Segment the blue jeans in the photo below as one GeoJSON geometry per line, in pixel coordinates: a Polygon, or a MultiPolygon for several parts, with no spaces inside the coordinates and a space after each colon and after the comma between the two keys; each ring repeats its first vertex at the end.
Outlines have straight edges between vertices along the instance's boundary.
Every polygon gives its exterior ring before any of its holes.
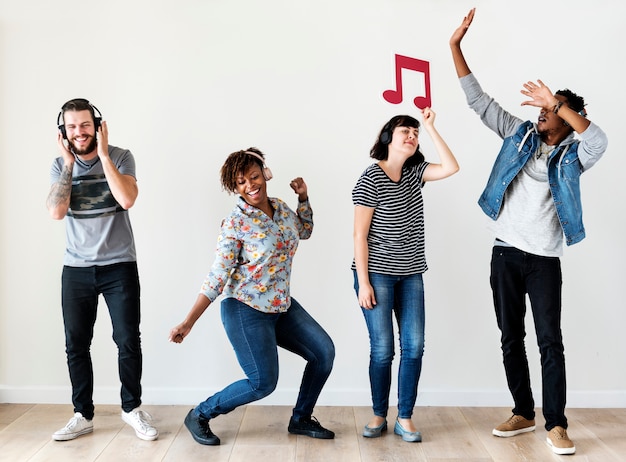
{"type": "Polygon", "coordinates": [[[546,421],[545,426],[548,431],[556,425],[567,428],[567,420],[565,416],[566,392],[566,381],[564,351],[561,328],[561,298],[562,276],[559,258],[533,255],[511,247],[494,246],[492,253],[491,270],[491,284],[497,321],[501,334],[501,344],[506,377],[515,405],[513,413],[532,420],[535,415],[528,363],[525,346],[525,335],[526,293],[530,301],[541,359],[543,412],[546,421]]]}
{"type": "MultiPolygon", "coordinates": [[[[377,303],[373,309],[362,309],[369,333],[370,351],[369,375],[374,415],[387,418],[391,380],[392,363],[394,356],[393,314],[395,314],[400,340],[400,360],[398,376],[398,418],[411,418],[416,401],[418,384],[421,372],[424,346],[425,313],[424,306],[424,291],[422,275],[418,274],[407,276],[393,276],[374,273],[368,273],[377,303]]],[[[358,297],[359,286],[356,272],[354,271],[354,287],[358,297]]]]}
{"type": "Polygon", "coordinates": [[[93,393],[93,370],[90,350],[97,313],[98,298],[101,293],[107,304],[112,323],[113,337],[118,349],[118,365],[121,384],[121,399],[122,409],[127,412],[141,405],[141,395],[142,355],[140,343],[140,287],[136,261],[103,266],[79,267],[64,266],[62,274],[62,307],[65,330],[67,362],[72,386],[72,400],[75,412],[81,412],[86,419],[92,419],[94,414],[93,393]]]}
{"type": "Polygon", "coordinates": [[[278,314],[260,312],[233,298],[225,298],[221,304],[222,321],[239,363],[247,378],[234,382],[196,406],[196,412],[208,419],[227,413],[242,405],[259,400],[273,392],[277,384],[279,375],[278,346],[296,354],[307,361],[293,415],[294,420],[311,416],[319,395],[331,372],[335,354],[334,344],[328,334],[304,309],[295,299],[291,297],[291,305],[287,312],[278,314]]]}

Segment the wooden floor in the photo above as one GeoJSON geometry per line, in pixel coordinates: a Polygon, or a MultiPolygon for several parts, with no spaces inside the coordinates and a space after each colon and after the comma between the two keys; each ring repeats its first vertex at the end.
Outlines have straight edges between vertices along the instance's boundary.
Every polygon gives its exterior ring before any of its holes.
{"type": "Polygon", "coordinates": [[[160,434],[157,441],[149,442],[138,439],[131,428],[121,421],[119,407],[111,405],[97,406],[93,433],[67,442],[51,441],[51,434],[65,425],[72,415],[72,407],[67,405],[27,404],[0,404],[0,461],[102,462],[107,461],[218,461],[289,462],[293,461],[356,462],[390,461],[469,462],[504,461],[552,461],[556,460],[605,462],[626,461],[626,409],[568,409],[569,434],[576,444],[577,452],[571,456],[557,456],[547,447],[543,418],[538,418],[536,431],[511,438],[498,438],[491,435],[492,427],[509,417],[509,408],[417,407],[413,419],[423,436],[423,443],[405,443],[391,431],[376,439],[364,439],[360,433],[370,417],[370,407],[317,407],[315,414],[322,424],[336,433],[335,440],[320,440],[288,434],[286,427],[291,413],[291,407],[252,405],[243,407],[211,421],[212,430],[221,438],[222,446],[200,446],[192,438],[182,423],[191,406],[143,406],[153,417],[160,434]]]}

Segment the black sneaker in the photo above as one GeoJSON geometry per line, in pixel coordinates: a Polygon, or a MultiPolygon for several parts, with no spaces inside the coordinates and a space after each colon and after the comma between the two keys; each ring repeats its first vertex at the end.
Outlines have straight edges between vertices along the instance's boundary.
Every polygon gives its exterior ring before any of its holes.
{"type": "Polygon", "coordinates": [[[314,417],[302,418],[298,421],[291,417],[288,427],[288,432],[292,434],[303,435],[320,439],[334,439],[335,433],[322,427],[318,420],[314,417]]]}
{"type": "Polygon", "coordinates": [[[209,424],[209,419],[207,419],[202,416],[196,414],[193,409],[191,409],[183,422],[190,432],[194,440],[199,443],[205,445],[220,445],[220,440],[211,430],[209,424]]]}

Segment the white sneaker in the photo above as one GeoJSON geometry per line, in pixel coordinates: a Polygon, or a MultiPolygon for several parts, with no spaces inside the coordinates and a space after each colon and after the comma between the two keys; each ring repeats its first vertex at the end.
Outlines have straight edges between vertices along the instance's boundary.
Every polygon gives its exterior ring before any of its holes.
{"type": "Polygon", "coordinates": [[[147,422],[152,420],[152,416],[148,413],[138,408],[137,408],[129,412],[122,411],[121,416],[123,421],[131,426],[135,431],[137,436],[141,439],[149,441],[156,440],[158,436],[158,430],[147,422]]]}
{"type": "Polygon", "coordinates": [[[74,415],[69,421],[66,426],[52,434],[52,439],[58,441],[63,441],[72,440],[82,435],[93,432],[93,424],[92,420],[86,420],[80,412],[76,412],[74,415]]]}

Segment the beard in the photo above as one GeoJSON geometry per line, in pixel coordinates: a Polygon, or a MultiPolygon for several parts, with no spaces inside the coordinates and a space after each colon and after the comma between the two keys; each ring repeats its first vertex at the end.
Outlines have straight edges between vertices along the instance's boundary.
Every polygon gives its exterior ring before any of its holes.
{"type": "Polygon", "coordinates": [[[89,154],[95,150],[97,146],[97,142],[96,138],[92,136],[91,140],[85,149],[78,149],[72,140],[68,140],[69,144],[70,144],[71,150],[75,155],[85,155],[89,154]]]}

